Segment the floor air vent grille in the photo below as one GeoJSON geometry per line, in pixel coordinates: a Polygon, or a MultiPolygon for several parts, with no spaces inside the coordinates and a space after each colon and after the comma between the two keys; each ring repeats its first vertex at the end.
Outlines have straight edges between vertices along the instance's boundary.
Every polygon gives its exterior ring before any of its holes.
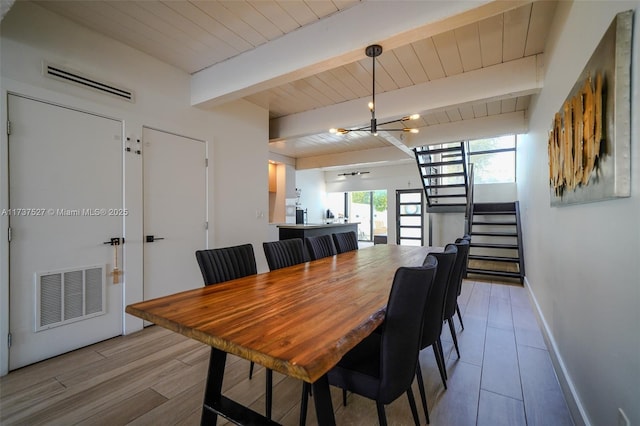
{"type": "Polygon", "coordinates": [[[60,66],[45,62],[43,66],[45,75],[51,78],[84,87],[105,94],[109,95],[132,102],[134,102],[134,92],[107,82],[101,82],[70,69],[60,66]]]}

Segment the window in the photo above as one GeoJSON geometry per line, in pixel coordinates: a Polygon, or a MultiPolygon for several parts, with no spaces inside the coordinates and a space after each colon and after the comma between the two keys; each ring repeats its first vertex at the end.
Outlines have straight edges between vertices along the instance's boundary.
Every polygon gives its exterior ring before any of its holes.
{"type": "Polygon", "coordinates": [[[474,163],[474,183],[478,184],[495,183],[504,183],[515,182],[516,135],[508,135],[506,136],[468,141],[468,148],[469,162],[474,163]]]}

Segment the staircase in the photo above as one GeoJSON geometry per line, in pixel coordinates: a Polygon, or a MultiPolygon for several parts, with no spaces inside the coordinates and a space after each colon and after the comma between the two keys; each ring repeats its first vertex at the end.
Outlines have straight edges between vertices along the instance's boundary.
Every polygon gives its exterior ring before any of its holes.
{"type": "Polygon", "coordinates": [[[427,212],[434,213],[459,212],[465,212],[467,206],[468,190],[469,184],[467,175],[464,142],[457,142],[442,145],[418,147],[414,149],[416,160],[423,184],[427,201],[427,212]]]}
{"type": "Polygon", "coordinates": [[[471,216],[471,240],[467,274],[484,275],[519,279],[520,283],[524,282],[525,273],[519,210],[519,202],[515,201],[506,203],[477,203],[473,204],[471,216]]]}

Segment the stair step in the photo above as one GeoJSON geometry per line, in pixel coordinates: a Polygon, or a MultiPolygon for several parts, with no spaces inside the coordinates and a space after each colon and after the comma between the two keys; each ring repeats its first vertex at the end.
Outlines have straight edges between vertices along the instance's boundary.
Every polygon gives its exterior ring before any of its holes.
{"type": "Polygon", "coordinates": [[[521,274],[518,272],[494,271],[496,270],[487,270],[472,268],[468,268],[466,273],[471,273],[483,275],[488,275],[506,277],[517,278],[521,279],[521,274]]]}
{"type": "Polygon", "coordinates": [[[429,198],[441,198],[460,197],[465,197],[468,195],[465,193],[461,193],[463,194],[440,194],[428,195],[429,198]]]}
{"type": "Polygon", "coordinates": [[[473,236],[485,236],[504,237],[518,237],[517,233],[503,232],[478,232],[472,231],[471,234],[473,236]]]}
{"type": "Polygon", "coordinates": [[[515,211],[511,211],[507,210],[503,211],[486,211],[480,212],[476,211],[474,206],[474,213],[473,211],[474,216],[497,215],[515,215],[515,211]]]}
{"type": "Polygon", "coordinates": [[[493,222],[485,221],[474,221],[473,220],[472,225],[491,225],[510,226],[515,226],[518,224],[515,222],[505,222],[497,221],[493,222]]]}
{"type": "Polygon", "coordinates": [[[481,255],[475,255],[469,254],[468,257],[469,260],[488,261],[505,262],[519,263],[519,258],[515,257],[489,256],[481,255]]]}
{"type": "Polygon", "coordinates": [[[420,163],[421,166],[430,167],[438,167],[443,166],[458,165],[463,164],[463,160],[451,160],[449,161],[430,162],[424,163],[420,163]]]}
{"type": "Polygon", "coordinates": [[[456,173],[452,173],[432,174],[423,175],[421,176],[425,179],[431,179],[443,177],[460,177],[465,176],[465,172],[454,172],[456,173]]]}
{"type": "Polygon", "coordinates": [[[515,207],[515,202],[502,202],[498,203],[474,203],[474,211],[481,212],[500,211],[504,211],[515,212],[516,208],[515,207]]]}
{"type": "Polygon", "coordinates": [[[461,147],[459,146],[455,146],[457,147],[440,148],[436,149],[430,149],[419,151],[416,152],[420,155],[429,154],[429,155],[434,154],[447,153],[456,151],[461,152],[461,147]]]}
{"type": "Polygon", "coordinates": [[[429,213],[453,213],[455,212],[462,213],[466,211],[466,204],[431,204],[433,205],[427,206],[426,211],[429,213]]]}
{"type": "Polygon", "coordinates": [[[461,184],[451,184],[433,185],[429,185],[428,184],[427,189],[437,189],[456,188],[464,188],[467,186],[463,183],[461,184]]]}
{"type": "Polygon", "coordinates": [[[469,247],[493,248],[500,249],[518,249],[518,245],[510,244],[502,244],[486,243],[482,243],[472,242],[469,247]]]}

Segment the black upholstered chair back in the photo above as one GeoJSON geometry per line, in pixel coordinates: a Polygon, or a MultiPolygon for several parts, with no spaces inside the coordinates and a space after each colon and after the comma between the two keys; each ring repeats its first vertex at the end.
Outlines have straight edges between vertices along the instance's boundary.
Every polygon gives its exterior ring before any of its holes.
{"type": "Polygon", "coordinates": [[[298,238],[290,239],[262,243],[265,255],[270,271],[306,262],[306,257],[302,239],[298,238]]]}
{"type": "Polygon", "coordinates": [[[422,267],[401,267],[396,271],[386,310],[385,320],[383,324],[381,340],[380,387],[377,400],[383,404],[388,404],[396,399],[410,387],[415,375],[420,349],[424,315],[429,296],[436,271],[437,261],[432,257],[429,262],[422,267]]]}
{"type": "MultiPolygon", "coordinates": [[[[468,259],[469,252],[471,243],[471,236],[468,234],[463,234],[465,235],[461,238],[456,239],[455,243],[459,243],[463,240],[464,240],[468,241],[469,245],[469,249],[468,249],[466,254],[466,258],[463,264],[463,268],[461,274],[462,279],[467,277],[468,259]]],[[[461,288],[460,286],[458,295],[460,295],[461,288]]]]}
{"type": "Polygon", "coordinates": [[[251,244],[245,244],[243,245],[214,249],[200,250],[196,251],[195,255],[203,277],[205,285],[215,284],[239,278],[257,273],[255,257],[253,248],[251,244]]]}
{"type": "Polygon", "coordinates": [[[469,249],[469,241],[461,239],[454,244],[457,247],[458,253],[452,272],[452,277],[449,288],[447,290],[444,311],[444,318],[447,319],[452,318],[456,312],[457,300],[461,287],[463,277],[463,273],[467,260],[469,249]]]}
{"type": "Polygon", "coordinates": [[[336,233],[332,234],[337,253],[340,254],[349,251],[358,250],[358,242],[356,233],[353,231],[348,231],[350,232],[336,233]]]}
{"type": "Polygon", "coordinates": [[[423,349],[435,343],[441,334],[444,317],[444,308],[447,289],[451,280],[453,267],[458,253],[457,247],[453,244],[447,244],[443,252],[433,253],[429,254],[425,259],[425,263],[430,261],[430,257],[437,259],[437,269],[425,314],[421,348],[423,349]]]}
{"type": "Polygon", "coordinates": [[[332,256],[337,254],[337,252],[333,239],[331,235],[321,235],[319,236],[305,237],[305,243],[311,260],[315,260],[326,257],[332,256]]]}

